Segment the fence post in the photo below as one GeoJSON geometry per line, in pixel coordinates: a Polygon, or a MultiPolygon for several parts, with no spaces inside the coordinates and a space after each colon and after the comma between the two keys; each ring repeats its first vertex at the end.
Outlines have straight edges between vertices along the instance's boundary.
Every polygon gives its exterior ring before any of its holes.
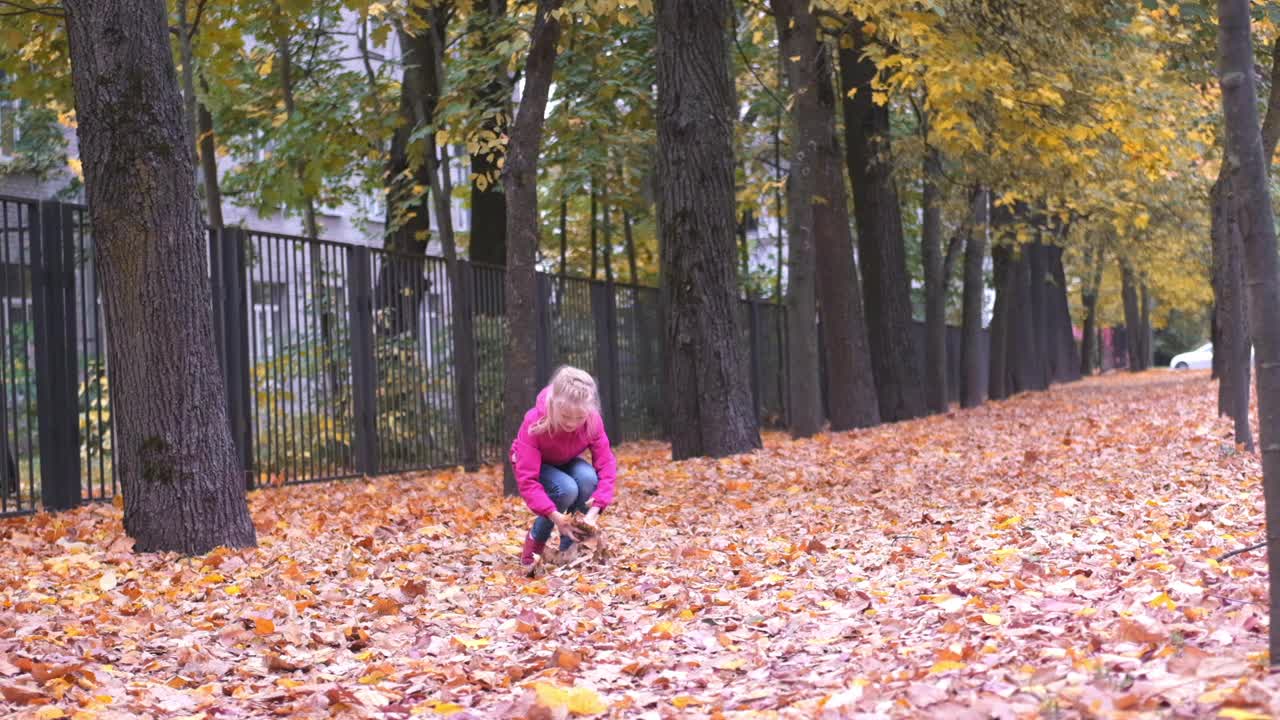
{"type": "Polygon", "coordinates": [[[543,273],[537,273],[536,278],[536,374],[538,385],[543,386],[549,381],[552,370],[552,340],[549,305],[549,299],[551,291],[551,282],[549,276],[543,273]]]}
{"type": "Polygon", "coordinates": [[[377,474],[376,385],[376,365],[373,347],[372,314],[373,310],[370,271],[371,265],[369,248],[352,246],[347,248],[347,284],[350,293],[349,318],[351,341],[355,427],[354,435],[356,471],[364,476],[377,474]]]}
{"type": "Polygon", "coordinates": [[[245,476],[246,489],[253,489],[255,482],[251,412],[251,390],[248,329],[248,283],[246,266],[247,236],[243,228],[225,227],[214,231],[210,239],[213,270],[215,327],[220,361],[223,368],[229,425],[239,465],[245,476]]]}
{"type": "Polygon", "coordinates": [[[455,359],[466,358],[467,362],[455,362],[458,386],[457,397],[458,408],[460,464],[469,471],[479,467],[479,429],[477,417],[478,360],[475,341],[474,318],[476,309],[474,268],[469,261],[456,260],[459,287],[452,297],[456,304],[453,316],[455,359]],[[469,348],[470,352],[463,354],[458,353],[458,348],[469,348]]]}
{"type": "Polygon", "coordinates": [[[591,302],[596,340],[597,373],[598,377],[602,412],[606,426],[611,434],[621,441],[619,421],[618,402],[620,398],[617,355],[616,310],[613,283],[591,283],[591,302]]]}
{"type": "Polygon", "coordinates": [[[38,435],[40,447],[42,505],[49,510],[69,509],[81,502],[77,360],[76,355],[76,321],[74,297],[74,228],[71,208],[55,201],[41,201],[32,222],[31,244],[32,280],[38,410],[38,435]]]}
{"type": "Polygon", "coordinates": [[[758,300],[748,300],[748,307],[751,387],[755,417],[758,424],[762,422],[761,373],[761,319],[758,300]]]}

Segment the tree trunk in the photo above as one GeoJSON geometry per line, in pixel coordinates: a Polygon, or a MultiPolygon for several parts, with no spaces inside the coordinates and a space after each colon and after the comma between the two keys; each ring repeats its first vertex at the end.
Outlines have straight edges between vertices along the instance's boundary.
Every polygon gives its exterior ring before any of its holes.
{"type": "Polygon", "coordinates": [[[993,272],[996,295],[990,329],[990,367],[988,377],[988,395],[993,400],[1002,400],[1010,395],[1009,371],[1008,364],[1009,330],[1008,308],[1011,283],[1010,279],[1012,262],[1011,257],[1012,252],[1008,246],[1002,243],[992,246],[993,272]]]}
{"type": "Polygon", "coordinates": [[[567,259],[568,243],[567,220],[568,212],[567,203],[567,198],[561,196],[559,220],[560,247],[559,274],[562,280],[567,276],[567,259]]]}
{"type": "Polygon", "coordinates": [[[1273,667],[1280,664],[1280,569],[1280,327],[1273,321],[1280,309],[1280,280],[1277,276],[1277,246],[1267,175],[1270,156],[1266,156],[1256,115],[1257,95],[1252,71],[1254,60],[1250,30],[1250,0],[1219,0],[1219,37],[1221,57],[1221,84],[1229,150],[1227,157],[1231,166],[1233,214],[1237,219],[1244,250],[1250,315],[1257,345],[1258,393],[1268,552],[1270,603],[1269,657],[1273,667]]]}
{"type": "Polygon", "coordinates": [[[733,144],[735,116],[725,33],[730,6],[726,0],[658,0],[656,7],[657,38],[659,225],[664,301],[667,312],[666,343],[668,422],[674,460],[703,455],[716,457],[753,450],[761,445],[749,387],[747,365],[738,340],[733,239],[735,209],[733,144]]]}
{"type": "Polygon", "coordinates": [[[598,197],[594,176],[590,184],[590,249],[591,253],[590,280],[596,280],[598,275],[599,261],[598,222],[598,197]]]}
{"type": "MultiPolygon", "coordinates": [[[[482,86],[474,102],[483,109],[484,120],[474,138],[475,150],[471,156],[471,169],[473,180],[471,184],[471,231],[469,257],[473,262],[502,267],[507,259],[507,197],[500,182],[501,138],[508,133],[513,79],[503,66],[488,65],[483,71],[491,79],[482,86]]],[[[480,36],[479,46],[491,48],[508,39],[500,28],[507,11],[507,0],[475,0],[472,4],[472,30],[480,36]]],[[[492,311],[500,315],[504,305],[500,300],[492,311]]]]}
{"type": "Polygon", "coordinates": [[[614,277],[612,263],[613,248],[612,243],[612,230],[609,198],[608,177],[606,172],[602,185],[601,198],[602,261],[606,283],[610,284],[614,283],[614,277]]]}
{"type": "Polygon", "coordinates": [[[817,257],[817,286],[822,308],[829,411],[831,430],[841,431],[878,425],[880,418],[863,306],[861,286],[854,257],[847,195],[840,161],[840,146],[836,124],[836,104],[832,59],[828,47],[821,45],[816,83],[823,142],[815,159],[815,174],[819,190],[812,203],[817,257]]]}
{"type": "Polygon", "coordinates": [[[1027,266],[1030,315],[1032,374],[1030,379],[1031,389],[1044,390],[1049,387],[1051,376],[1050,370],[1053,326],[1047,294],[1048,287],[1049,267],[1047,260],[1047,248],[1043,241],[1042,231],[1037,230],[1034,244],[1023,247],[1023,253],[1027,266]]]}
{"type": "MultiPolygon", "coordinates": [[[[984,267],[989,219],[989,192],[985,189],[977,189],[971,201],[971,212],[974,220],[967,239],[964,262],[962,351],[965,380],[961,396],[962,407],[968,408],[977,407],[983,403],[981,354],[982,338],[982,323],[985,298],[984,267]]],[[[992,348],[989,342],[988,351],[992,348]]]]}
{"type": "MultiPolygon", "coordinates": [[[[438,184],[428,162],[411,158],[426,156],[411,151],[410,140],[415,130],[433,125],[441,89],[441,77],[434,59],[444,42],[446,29],[443,23],[429,23],[431,27],[416,35],[400,30],[399,35],[402,56],[403,74],[400,90],[399,123],[393,133],[387,171],[387,224],[383,248],[394,253],[412,256],[425,255],[431,234],[429,204],[432,186],[438,184]]],[[[421,266],[408,262],[383,262],[375,286],[375,308],[381,321],[376,331],[393,337],[414,331],[428,283],[421,266]]],[[[433,14],[425,8],[416,11],[425,15],[433,14]]],[[[441,223],[445,219],[437,212],[437,218],[441,223]]]]}
{"type": "Polygon", "coordinates": [[[1151,323],[1152,300],[1147,286],[1144,281],[1139,287],[1140,317],[1142,328],[1141,344],[1141,359],[1144,371],[1153,367],[1153,330],[1151,323]]]}
{"type": "Polygon", "coordinates": [[[747,299],[751,299],[749,259],[748,224],[751,216],[749,211],[744,210],[737,228],[739,267],[739,284],[745,291],[747,299]]]}
{"type": "Polygon", "coordinates": [[[1012,383],[1009,389],[1013,394],[1046,389],[1043,367],[1044,358],[1042,350],[1039,346],[1036,314],[1037,304],[1032,285],[1033,264],[1032,257],[1037,251],[1038,245],[1024,245],[1013,251],[1015,255],[1010,264],[1008,278],[1010,282],[1009,299],[1005,306],[1008,319],[1007,366],[1011,372],[1012,383]]]}
{"type": "MultiPolygon", "coordinates": [[[[221,206],[222,199],[218,174],[216,154],[216,138],[211,114],[204,103],[199,103],[198,108],[199,153],[205,192],[208,222],[211,228],[220,228],[225,225],[221,206]]],[[[201,80],[202,88],[207,92],[207,86],[202,76],[201,80]]]]}
{"type": "MultiPolygon", "coordinates": [[[[427,173],[431,182],[430,192],[435,199],[435,208],[450,289],[454,354],[454,400],[459,428],[457,450],[464,469],[473,471],[479,468],[479,428],[476,415],[476,389],[477,364],[473,316],[466,295],[470,288],[462,283],[451,211],[453,189],[447,144],[436,147],[435,132],[428,135],[431,139],[424,157],[427,173]]],[[[445,19],[433,8],[428,10],[430,21],[424,31],[426,42],[421,48],[430,54],[413,58],[420,62],[430,62],[433,67],[433,75],[437,83],[446,77],[443,67],[445,19]]],[[[434,106],[428,108],[424,101],[415,105],[414,116],[419,127],[434,127],[434,106]]]]}
{"type": "Polygon", "coordinates": [[[629,211],[623,210],[623,219],[624,241],[628,261],[630,282],[634,285],[639,285],[636,249],[633,235],[632,220],[629,211]]]}
{"type": "Polygon", "coordinates": [[[882,420],[895,421],[924,415],[926,409],[919,362],[912,334],[912,318],[900,207],[889,158],[889,107],[873,102],[870,83],[878,71],[873,61],[862,56],[869,41],[864,26],[853,31],[853,46],[839,51],[844,100],[847,162],[853,188],[869,345],[882,420]]]}
{"type": "MultiPolygon", "coordinates": [[[[536,358],[536,258],[539,245],[539,222],[537,210],[537,164],[543,132],[545,112],[553,74],[561,26],[554,14],[562,0],[538,0],[524,75],[524,91],[510,134],[502,176],[507,197],[507,223],[508,235],[505,278],[506,322],[504,358],[504,391],[505,437],[515,438],[525,413],[535,399],[537,393],[536,358]]],[[[515,478],[508,460],[504,480],[504,494],[516,495],[515,478]]]]}
{"type": "Polygon", "coordinates": [[[1082,287],[1082,301],[1086,314],[1082,334],[1082,346],[1080,372],[1085,377],[1091,376],[1095,370],[1101,370],[1100,364],[1095,366],[1096,357],[1099,353],[1097,317],[1098,296],[1104,264],[1105,249],[1099,244],[1096,248],[1091,244],[1086,246],[1085,252],[1084,265],[1091,273],[1082,287]]]}
{"type": "MultiPolygon", "coordinates": [[[[940,159],[936,150],[927,147],[923,170],[922,212],[923,216],[921,241],[924,270],[926,349],[925,355],[927,404],[930,410],[936,413],[946,412],[948,408],[946,341],[946,282],[942,241],[942,210],[936,180],[940,172],[940,159]]],[[[927,115],[922,115],[923,133],[927,135],[927,115]]]]}
{"type": "Polygon", "coordinates": [[[823,428],[823,407],[821,394],[816,300],[817,266],[815,242],[814,210],[819,153],[824,149],[826,129],[821,117],[816,89],[820,54],[817,37],[817,22],[804,0],[771,0],[779,35],[784,65],[793,96],[792,107],[793,120],[792,151],[788,181],[788,245],[787,320],[789,427],[792,438],[811,437],[823,428]]]}
{"type": "Polygon", "coordinates": [[[256,545],[256,534],[244,499],[245,479],[230,435],[223,378],[215,356],[205,236],[196,202],[192,147],[169,42],[165,3],[158,1],[66,0],[65,4],[80,147],[107,320],[109,360],[112,370],[116,471],[122,487],[125,529],[140,550],[201,554],[220,546],[247,547],[256,545]]]}
{"type": "Polygon", "coordinates": [[[1136,285],[1137,281],[1131,268],[1127,261],[1122,261],[1122,294],[1126,331],[1126,349],[1130,372],[1138,372],[1143,369],[1141,359],[1141,316],[1136,285]]]}

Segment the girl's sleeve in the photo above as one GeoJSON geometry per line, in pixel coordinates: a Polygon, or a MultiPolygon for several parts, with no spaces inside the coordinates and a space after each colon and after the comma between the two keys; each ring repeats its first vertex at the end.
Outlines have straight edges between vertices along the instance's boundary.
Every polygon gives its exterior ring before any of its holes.
{"type": "Polygon", "coordinates": [[[540,516],[549,516],[557,509],[540,483],[539,478],[542,463],[540,450],[528,431],[528,419],[522,424],[517,436],[512,445],[510,458],[520,494],[531,511],[540,516]]]}
{"type": "Polygon", "coordinates": [[[590,447],[592,454],[592,461],[598,477],[598,485],[592,499],[592,505],[602,510],[612,503],[614,495],[617,463],[608,438],[602,419],[597,418],[599,431],[591,439],[590,447]]]}

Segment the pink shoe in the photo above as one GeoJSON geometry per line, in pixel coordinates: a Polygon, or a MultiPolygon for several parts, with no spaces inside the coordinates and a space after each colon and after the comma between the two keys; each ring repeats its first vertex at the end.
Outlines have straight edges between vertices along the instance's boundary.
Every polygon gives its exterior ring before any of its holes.
{"type": "Polygon", "coordinates": [[[545,549],[546,541],[540,542],[535,540],[530,533],[525,538],[521,556],[521,562],[523,566],[530,566],[534,564],[535,560],[535,555],[541,555],[545,549]]]}

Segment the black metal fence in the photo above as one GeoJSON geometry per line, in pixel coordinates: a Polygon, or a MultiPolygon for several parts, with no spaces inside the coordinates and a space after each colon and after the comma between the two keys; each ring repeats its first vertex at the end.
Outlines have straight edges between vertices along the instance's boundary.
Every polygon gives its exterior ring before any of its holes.
{"type": "MultiPolygon", "coordinates": [[[[217,349],[226,381],[232,431],[249,486],[298,483],[502,460],[509,440],[503,433],[504,270],[460,261],[457,276],[462,307],[454,308],[450,274],[444,259],[399,254],[376,248],[230,228],[210,236],[209,261],[217,349]],[[473,343],[475,367],[461,369],[455,359],[459,341],[473,343]],[[460,370],[474,377],[475,398],[459,399],[460,370]],[[463,417],[475,417],[474,427],[463,428],[463,417]]],[[[115,495],[107,336],[96,278],[88,216],[83,206],[0,197],[0,423],[0,516],[67,507],[115,495]]],[[[664,438],[663,321],[657,288],[538,274],[536,366],[543,382],[560,363],[584,367],[599,379],[605,421],[615,442],[664,438]]],[[[785,317],[778,305],[744,299],[738,308],[742,348],[748,358],[753,401],[763,424],[777,426],[785,422],[785,317]]]]}
{"type": "MultiPolygon", "coordinates": [[[[459,262],[464,307],[454,310],[447,263],[441,258],[402,255],[376,248],[231,228],[210,236],[209,257],[215,335],[227,387],[232,430],[250,486],[298,483],[457,465],[466,458],[457,387],[456,319],[465,312],[475,359],[474,436],[478,462],[501,462],[507,442],[502,430],[504,270],[459,262]]],[[[62,508],[116,494],[106,333],[86,208],[66,203],[0,197],[0,422],[0,516],[62,508]]],[[[538,368],[543,380],[560,363],[582,366],[600,378],[604,411],[615,442],[663,438],[662,325],[658,289],[538,274],[538,368]]],[[[758,408],[768,422],[782,418],[780,313],[769,304],[743,301],[743,344],[759,355],[752,361],[758,408]]]]}

